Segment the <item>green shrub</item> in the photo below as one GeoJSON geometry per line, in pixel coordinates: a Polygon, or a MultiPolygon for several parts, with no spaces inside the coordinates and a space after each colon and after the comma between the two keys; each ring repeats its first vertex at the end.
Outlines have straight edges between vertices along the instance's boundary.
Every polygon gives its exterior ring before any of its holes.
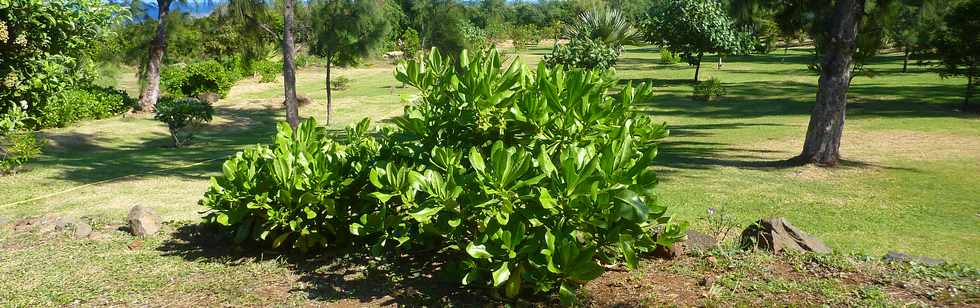
{"type": "Polygon", "coordinates": [[[343,76],[339,76],[331,78],[331,89],[334,90],[340,91],[349,89],[351,80],[347,77],[343,76]]]}
{"type": "Polygon", "coordinates": [[[607,69],[612,67],[616,64],[619,54],[617,50],[605,44],[600,41],[588,39],[572,39],[568,44],[564,44],[555,45],[550,55],[545,55],[544,62],[551,66],[556,66],[561,65],[566,67],[570,67],[590,69],[607,69]]]}
{"type": "Polygon", "coordinates": [[[206,221],[232,227],[237,243],[247,240],[265,242],[275,248],[284,245],[305,250],[327,246],[343,246],[352,242],[351,225],[370,209],[375,210],[379,205],[360,195],[368,180],[368,172],[378,151],[378,144],[364,134],[369,126],[366,120],[348,130],[346,142],[336,142],[327,138],[325,128],[317,126],[315,120],[311,119],[302,123],[294,135],[290,127],[281,122],[272,147],[258,145],[247,148],[223,164],[223,176],[214,178],[212,184],[201,203],[209,208],[206,221]]]}
{"type": "Polygon", "coordinates": [[[106,118],[126,112],[136,105],[136,100],[130,97],[124,92],[113,88],[92,87],[67,90],[49,101],[41,110],[41,115],[36,118],[40,128],[57,127],[63,127],[69,124],[83,120],[106,118]]]}
{"type": "Polygon", "coordinates": [[[411,28],[407,28],[400,38],[399,50],[402,51],[405,57],[411,59],[415,58],[416,55],[421,49],[419,33],[415,30],[411,28]]]}
{"type": "Polygon", "coordinates": [[[697,100],[708,101],[725,96],[727,91],[718,78],[713,77],[709,79],[698,83],[693,88],[693,93],[692,97],[697,100]]]}
{"type": "Polygon", "coordinates": [[[263,60],[255,63],[256,72],[260,75],[259,83],[266,83],[275,82],[276,78],[283,72],[283,66],[282,62],[265,60],[263,60]]]}
{"type": "Polygon", "coordinates": [[[156,110],[155,119],[162,122],[166,123],[171,134],[175,147],[180,147],[190,142],[196,129],[203,123],[212,121],[213,109],[211,105],[194,98],[185,98],[175,99],[166,97],[160,99],[156,105],[156,110]]]}
{"type": "Polygon", "coordinates": [[[18,167],[29,160],[35,157],[41,153],[41,145],[38,141],[34,133],[30,131],[17,131],[0,136],[0,175],[11,173],[18,167]]]}
{"type": "Polygon", "coordinates": [[[342,141],[334,141],[310,119],[294,133],[283,123],[272,147],[251,146],[224,164],[224,175],[214,178],[201,203],[208,208],[206,220],[226,226],[238,241],[251,240],[306,249],[329,247],[367,247],[374,256],[385,256],[390,251],[412,252],[418,249],[439,251],[455,262],[449,267],[461,284],[499,289],[506,297],[557,291],[564,302],[573,301],[576,288],[603,273],[605,264],[624,262],[629,269],[638,266],[638,255],[683,238],[684,224],[673,223],[654,192],[657,180],[651,164],[667,128],[632,107],[652,94],[651,86],[626,84],[616,97],[607,94],[617,83],[609,72],[552,68],[540,63],[535,74],[517,60],[504,70],[500,56],[493,50],[470,57],[464,50],[458,64],[434,50],[422,63],[411,61],[397,66],[396,79],[419,90],[419,100],[377,136],[369,134],[366,120],[349,129],[342,141]]]}
{"type": "Polygon", "coordinates": [[[683,60],[680,54],[672,52],[665,47],[660,47],[660,59],[662,64],[673,64],[681,62],[683,60]]]}
{"type": "Polygon", "coordinates": [[[184,67],[175,66],[166,68],[161,75],[161,82],[168,93],[172,95],[179,95],[185,97],[196,97],[202,93],[216,93],[222,98],[226,97],[230,89],[237,80],[235,74],[216,61],[212,60],[188,64],[184,67]]]}
{"type": "Polygon", "coordinates": [[[32,158],[40,154],[41,148],[33,132],[23,130],[34,120],[26,112],[26,106],[19,106],[13,108],[6,113],[0,116],[0,175],[12,172],[21,165],[32,158]]]}

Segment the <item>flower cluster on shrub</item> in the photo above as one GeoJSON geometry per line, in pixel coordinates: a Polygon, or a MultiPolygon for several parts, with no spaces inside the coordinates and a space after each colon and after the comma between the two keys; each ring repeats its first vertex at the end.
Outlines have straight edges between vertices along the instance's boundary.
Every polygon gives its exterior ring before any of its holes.
{"type": "Polygon", "coordinates": [[[615,97],[607,93],[617,82],[608,71],[570,70],[539,65],[535,73],[516,60],[504,70],[500,56],[493,50],[470,57],[465,51],[455,61],[434,51],[427,58],[398,65],[396,79],[419,90],[417,100],[389,127],[382,128],[378,135],[370,134],[367,119],[349,128],[342,138],[333,139],[312,120],[304,121],[296,131],[281,123],[273,145],[249,147],[224,163],[222,176],[216,177],[201,202],[208,210],[205,220],[227,226],[237,241],[258,241],[276,247],[287,246],[307,250],[328,247],[363,247],[378,257],[394,250],[405,252],[433,248],[449,257],[461,284],[499,289],[509,299],[525,294],[558,292],[563,302],[573,301],[576,288],[604,273],[603,264],[623,263],[636,269],[639,254],[651,251],[658,245],[668,246],[682,238],[685,224],[673,222],[656,198],[657,177],[651,167],[659,140],[667,135],[666,127],[634,109],[633,104],[650,96],[650,86],[627,84],[615,97]]]}
{"type": "Polygon", "coordinates": [[[237,80],[239,76],[232,71],[227,69],[220,63],[214,60],[210,60],[189,64],[185,66],[172,66],[165,69],[161,75],[161,82],[163,86],[169,94],[184,97],[196,97],[200,94],[205,93],[214,93],[224,98],[237,80]]]}

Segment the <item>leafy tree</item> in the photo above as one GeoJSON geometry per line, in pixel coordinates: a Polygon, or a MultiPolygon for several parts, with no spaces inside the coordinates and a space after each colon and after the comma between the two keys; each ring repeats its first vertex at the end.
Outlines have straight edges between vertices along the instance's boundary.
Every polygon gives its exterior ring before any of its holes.
{"type": "Polygon", "coordinates": [[[324,0],[314,4],[314,18],[316,22],[313,24],[315,39],[309,52],[326,58],[327,125],[331,124],[332,110],[331,69],[333,65],[342,67],[355,64],[380,46],[388,30],[388,25],[384,18],[382,0],[339,1],[333,0],[324,0]]]}
{"type": "Polygon", "coordinates": [[[0,1],[0,118],[12,110],[25,111],[31,116],[40,116],[44,105],[63,91],[74,86],[82,85],[94,79],[95,71],[89,64],[96,47],[110,36],[111,27],[125,11],[121,7],[98,0],[52,0],[48,1],[0,1]]]}
{"type": "Polygon", "coordinates": [[[922,53],[929,48],[929,44],[938,26],[942,25],[942,16],[948,1],[924,0],[901,0],[894,3],[890,13],[895,15],[895,19],[886,26],[886,34],[888,39],[894,42],[895,46],[901,48],[904,54],[902,72],[907,72],[910,57],[922,53]]]}
{"type": "Polygon", "coordinates": [[[968,110],[970,106],[970,99],[974,96],[976,79],[980,76],[980,69],[978,65],[980,61],[980,15],[980,0],[971,0],[956,7],[945,19],[948,29],[939,34],[933,43],[940,57],[941,63],[940,75],[944,78],[954,76],[963,76],[967,78],[967,84],[963,102],[963,110],[968,110]]]}
{"type": "Polygon", "coordinates": [[[666,46],[672,51],[685,53],[690,55],[697,54],[694,80],[698,81],[701,62],[704,53],[720,53],[739,52],[745,50],[747,35],[736,30],[734,22],[717,0],[668,0],[663,3],[651,9],[650,18],[647,24],[646,33],[649,40],[654,43],[666,46]]]}

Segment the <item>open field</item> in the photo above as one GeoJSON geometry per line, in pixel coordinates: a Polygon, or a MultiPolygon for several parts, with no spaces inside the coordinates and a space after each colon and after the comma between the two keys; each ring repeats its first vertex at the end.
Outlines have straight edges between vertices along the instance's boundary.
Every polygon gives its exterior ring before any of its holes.
{"type": "MultiPolygon", "coordinates": [[[[662,65],[654,48],[632,48],[621,58],[616,72],[624,82],[653,82],[656,94],[646,107],[650,114],[672,127],[656,161],[661,179],[661,200],[679,218],[690,221],[695,229],[710,228],[703,216],[709,207],[734,215],[740,227],[767,216],[782,216],[823,240],[841,255],[860,254],[876,259],[891,250],[932,257],[975,267],[980,265],[980,117],[956,112],[965,81],[940,77],[916,65],[903,75],[899,56],[883,55],[871,66],[878,76],[853,79],[842,151],[845,162],[841,168],[789,167],[783,161],[800,151],[818,78],[806,70],[809,54],[802,50],[779,51],[767,56],[727,57],[721,70],[716,68],[717,58],[706,56],[701,78],[719,77],[729,94],[716,102],[690,100],[693,70],[685,64],[662,65]]],[[[217,118],[189,148],[171,149],[165,125],[140,115],[84,122],[72,127],[41,132],[50,142],[41,158],[29,164],[24,172],[0,178],[0,223],[0,265],[0,299],[12,299],[12,305],[90,304],[257,305],[333,303],[337,305],[414,303],[466,297],[466,290],[454,295],[437,283],[423,282],[425,273],[389,268],[375,269],[376,263],[329,256],[300,260],[270,252],[224,247],[217,238],[196,224],[203,209],[197,203],[223,159],[245,145],[268,142],[278,121],[283,120],[280,83],[241,82],[216,106],[217,118]],[[17,219],[48,214],[88,217],[103,237],[77,242],[66,237],[18,232],[8,226],[17,219]],[[152,208],[171,222],[164,230],[170,233],[137,241],[116,229],[124,223],[127,210],[137,203],[152,208]],[[109,179],[114,180],[39,199],[30,199],[109,179]]],[[[729,279],[714,296],[713,289],[680,296],[704,297],[703,302],[758,301],[753,292],[784,295],[771,301],[807,305],[817,303],[861,305],[915,303],[934,285],[897,290],[890,283],[951,274],[918,268],[886,270],[839,255],[820,261],[796,256],[777,257],[799,268],[786,270],[754,255],[718,256],[734,266],[650,262],[647,268],[663,268],[693,285],[704,272],[725,272],[729,279]],[[850,269],[872,267],[853,280],[824,277],[811,264],[850,269]],[[760,275],[757,288],[740,287],[736,281],[760,275]],[[775,271],[770,278],[752,267],[775,271]]],[[[334,93],[336,129],[367,116],[377,123],[401,113],[405,98],[413,93],[393,79],[391,64],[378,63],[335,73],[352,79],[351,89],[334,93]]],[[[310,67],[298,73],[299,92],[317,102],[301,110],[301,116],[325,117],[324,72],[310,67]]],[[[591,285],[586,293],[651,292],[643,285],[627,290],[591,285]]],[[[538,47],[520,55],[520,59],[534,65],[550,48],[538,47]]],[[[959,289],[977,293],[975,270],[967,270],[959,289]]],[[[594,284],[638,278],[612,271],[594,284]]],[[[645,303],[670,303],[670,298],[659,298],[645,303]]],[[[132,77],[119,86],[132,88],[132,77]]]]}

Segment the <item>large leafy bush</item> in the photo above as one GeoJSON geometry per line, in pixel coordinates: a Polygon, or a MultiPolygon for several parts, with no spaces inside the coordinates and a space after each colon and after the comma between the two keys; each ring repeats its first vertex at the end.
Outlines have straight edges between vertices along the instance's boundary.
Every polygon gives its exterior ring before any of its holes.
{"type": "Polygon", "coordinates": [[[560,44],[553,47],[551,54],[545,56],[544,62],[552,66],[557,66],[559,65],[568,67],[590,69],[608,69],[613,67],[617,62],[619,55],[617,50],[600,41],[574,38],[567,44],[560,44]]]}
{"type": "Polygon", "coordinates": [[[64,92],[44,106],[41,111],[41,115],[36,118],[40,127],[63,127],[71,123],[88,119],[100,119],[105,118],[126,112],[136,104],[135,100],[122,91],[105,87],[85,87],[87,88],[72,89],[64,92]]]}
{"type": "Polygon", "coordinates": [[[61,0],[33,1],[0,1],[0,116],[24,106],[29,115],[38,116],[45,104],[60,92],[73,87],[86,84],[94,79],[96,72],[90,60],[93,50],[110,36],[112,25],[125,15],[120,6],[99,0],[61,0]]]}
{"type": "Polygon", "coordinates": [[[205,93],[214,93],[223,98],[227,95],[229,91],[237,79],[237,74],[227,69],[217,61],[212,60],[193,63],[185,66],[172,66],[165,69],[161,75],[161,81],[167,92],[172,95],[177,95],[185,97],[196,97],[200,94],[205,93]]]}
{"type": "Polygon", "coordinates": [[[334,141],[312,121],[304,122],[295,134],[282,124],[273,147],[257,146],[249,148],[224,164],[224,176],[215,178],[201,203],[209,208],[207,220],[227,226],[242,241],[251,239],[306,249],[339,246],[368,247],[377,257],[392,249],[410,252],[418,248],[434,248],[451,258],[460,283],[500,289],[506,297],[558,291],[564,301],[573,300],[576,288],[603,273],[603,264],[622,262],[635,269],[639,254],[678,241],[683,235],[683,225],[673,223],[654,193],[657,179],[650,165],[656,155],[658,140],[667,135],[665,126],[636,111],[634,104],[649,97],[651,87],[628,84],[615,96],[608,93],[617,81],[605,71],[552,69],[541,63],[535,73],[515,60],[508,68],[494,50],[471,57],[464,51],[455,62],[434,50],[426,59],[399,64],[395,78],[419,90],[418,97],[395,122],[395,128],[383,128],[379,137],[368,137],[366,120],[351,128],[341,141],[334,141]]]}

